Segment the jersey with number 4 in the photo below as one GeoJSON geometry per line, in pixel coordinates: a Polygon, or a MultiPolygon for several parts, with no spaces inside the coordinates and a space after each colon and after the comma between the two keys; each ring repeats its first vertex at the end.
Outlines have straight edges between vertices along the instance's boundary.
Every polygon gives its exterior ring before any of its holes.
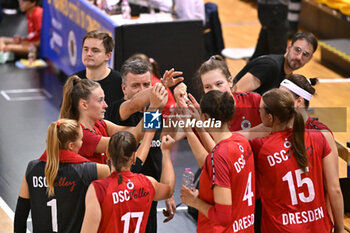
{"type": "Polygon", "coordinates": [[[31,212],[34,233],[39,232],[43,232],[48,233],[52,232],[67,233],[76,233],[80,232],[85,210],[85,195],[89,185],[92,181],[97,179],[97,172],[96,163],[85,162],[80,164],[64,163],[60,163],[57,177],[54,183],[54,189],[55,195],[50,197],[46,194],[47,184],[44,172],[46,162],[38,160],[33,160],[28,165],[26,173],[26,180],[28,184],[29,192],[30,196],[31,212]]]}
{"type": "Polygon", "coordinates": [[[129,171],[122,171],[121,173],[123,180],[121,184],[118,184],[118,173],[114,172],[108,177],[102,180],[98,180],[93,182],[96,194],[101,207],[102,215],[101,221],[99,227],[98,232],[111,233],[123,233],[128,232],[141,233],[145,232],[148,218],[153,199],[155,194],[155,190],[150,180],[145,176],[141,174],[136,174],[129,171]]]}
{"type": "Polygon", "coordinates": [[[251,140],[251,144],[255,159],[257,184],[262,202],[262,208],[261,233],[289,232],[292,233],[298,232],[309,233],[315,232],[320,233],[330,233],[332,226],[327,211],[325,203],[322,167],[322,159],[331,152],[330,148],[323,134],[317,131],[305,131],[305,145],[309,163],[306,169],[306,173],[301,169],[291,151],[291,130],[286,130],[272,133],[268,137],[251,140]]]}
{"type": "Polygon", "coordinates": [[[232,222],[226,226],[217,225],[212,221],[199,212],[198,221],[197,232],[217,233],[218,232],[237,232],[254,233],[254,218],[255,198],[254,194],[255,186],[254,159],[249,142],[241,134],[233,133],[232,136],[218,143],[207,157],[201,173],[199,188],[199,197],[206,202],[212,205],[216,204],[214,201],[213,186],[216,185],[231,189],[232,210],[231,215],[232,222]]]}

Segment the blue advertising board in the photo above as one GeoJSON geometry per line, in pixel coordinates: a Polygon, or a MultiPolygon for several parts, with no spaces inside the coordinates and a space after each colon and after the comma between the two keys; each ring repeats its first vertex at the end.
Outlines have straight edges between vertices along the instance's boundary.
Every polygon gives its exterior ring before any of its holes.
{"type": "MultiPolygon", "coordinates": [[[[82,40],[87,31],[100,30],[107,32],[113,37],[117,24],[111,20],[109,16],[93,5],[86,0],[43,0],[43,16],[40,49],[40,56],[49,59],[57,65],[65,74],[70,75],[86,68],[81,62],[82,44],[82,40]]],[[[114,54],[108,64],[113,69],[114,59],[114,54]]]]}

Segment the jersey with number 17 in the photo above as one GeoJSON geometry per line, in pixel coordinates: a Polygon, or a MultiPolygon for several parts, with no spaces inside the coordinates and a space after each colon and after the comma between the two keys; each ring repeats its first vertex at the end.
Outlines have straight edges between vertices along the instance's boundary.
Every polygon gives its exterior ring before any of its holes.
{"type": "Polygon", "coordinates": [[[100,233],[121,233],[125,232],[144,233],[146,229],[147,222],[153,199],[155,195],[155,190],[150,180],[142,174],[136,174],[129,171],[121,171],[120,173],[123,178],[122,182],[119,185],[118,180],[119,175],[117,172],[113,172],[110,176],[102,180],[97,180],[93,182],[96,193],[102,212],[101,220],[98,231],[100,233]]]}
{"type": "Polygon", "coordinates": [[[261,233],[288,232],[298,232],[309,233],[314,232],[323,233],[330,233],[332,226],[327,211],[325,203],[325,199],[322,168],[322,159],[331,153],[330,148],[324,136],[318,131],[305,131],[305,145],[309,163],[305,172],[300,168],[292,152],[292,130],[288,130],[275,132],[267,137],[251,140],[251,144],[255,159],[257,186],[262,202],[262,210],[261,233]]]}

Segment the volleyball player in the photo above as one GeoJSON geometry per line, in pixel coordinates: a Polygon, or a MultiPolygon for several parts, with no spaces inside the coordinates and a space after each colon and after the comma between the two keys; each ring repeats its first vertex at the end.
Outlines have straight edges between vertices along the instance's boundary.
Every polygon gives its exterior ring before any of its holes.
{"type": "Polygon", "coordinates": [[[221,122],[221,126],[217,128],[208,128],[207,130],[213,138],[216,144],[209,154],[192,131],[186,131],[186,135],[197,162],[202,171],[199,184],[199,193],[182,185],[181,194],[182,203],[195,208],[199,211],[198,219],[197,232],[254,232],[255,181],[254,160],[252,152],[248,140],[238,133],[233,133],[228,130],[230,120],[232,119],[235,111],[235,107],[234,100],[228,92],[223,92],[215,90],[205,94],[200,104],[202,120],[214,119],[221,122]]]}
{"type": "MultiPolygon", "coordinates": [[[[81,79],[76,76],[71,76],[64,85],[63,96],[63,100],[60,113],[60,118],[67,118],[77,120],[83,128],[83,144],[78,153],[92,161],[102,163],[106,163],[106,157],[104,156],[109,140],[109,136],[121,130],[130,130],[139,142],[142,136],[142,122],[141,120],[137,127],[132,128],[116,125],[106,120],[103,120],[107,105],[104,100],[104,92],[98,83],[87,79],[81,79]]],[[[161,105],[166,93],[163,86],[159,84],[155,86],[153,91],[156,98],[151,98],[150,109],[156,109],[161,105]]]]}
{"type": "Polygon", "coordinates": [[[258,193],[261,199],[262,207],[261,232],[330,232],[332,228],[332,223],[326,209],[325,192],[329,195],[334,218],[334,232],[343,232],[343,205],[338,199],[342,198],[340,189],[336,188],[334,181],[337,178],[332,170],[332,152],[323,134],[316,131],[305,131],[303,117],[294,107],[294,101],[291,94],[284,90],[274,89],[265,93],[262,97],[260,115],[264,125],[272,128],[272,133],[266,137],[251,140],[251,145],[254,153],[258,193]]]}
{"type": "MultiPolygon", "coordinates": [[[[315,93],[315,88],[312,86],[317,85],[318,79],[314,78],[308,79],[304,76],[299,74],[292,74],[285,77],[287,78],[280,83],[280,89],[283,89],[291,93],[294,101],[294,105],[296,109],[303,117],[305,124],[305,128],[307,129],[320,131],[325,137],[332,151],[332,156],[329,160],[330,165],[332,165],[330,172],[334,173],[333,177],[338,177],[339,170],[338,165],[338,151],[332,131],[324,124],[313,118],[309,116],[308,111],[310,101],[312,97],[315,93]]],[[[332,201],[327,197],[327,209],[330,216],[333,220],[333,216],[329,201],[332,201]]],[[[332,185],[336,190],[340,190],[339,178],[333,180],[334,184],[332,185]]],[[[341,197],[338,201],[343,205],[343,200],[341,197]]]]}
{"type": "Polygon", "coordinates": [[[33,228],[33,232],[64,232],[71,233],[80,231],[85,209],[84,197],[90,183],[94,180],[104,178],[109,175],[109,166],[89,162],[87,159],[77,154],[82,144],[82,139],[83,135],[81,127],[75,120],[61,119],[56,122],[52,122],[48,129],[46,150],[39,160],[34,160],[29,163],[22,183],[17,203],[14,224],[14,232],[19,233],[25,233],[27,229],[26,225],[29,212],[31,210],[33,228]]]}
{"type": "Polygon", "coordinates": [[[112,173],[108,178],[93,183],[89,188],[86,198],[86,211],[83,226],[81,232],[103,232],[107,233],[138,232],[145,232],[149,213],[153,200],[160,200],[170,198],[173,194],[175,179],[173,167],[171,162],[170,153],[174,140],[169,136],[163,136],[161,148],[163,153],[162,168],[162,172],[160,182],[158,182],[152,177],[134,173],[130,171],[131,166],[136,160],[135,152],[137,148],[137,144],[134,136],[130,133],[125,131],[121,131],[112,136],[108,148],[108,154],[112,163],[112,173]]]}
{"type": "MultiPolygon", "coordinates": [[[[260,124],[261,122],[259,115],[259,105],[261,97],[259,94],[252,92],[236,92],[233,82],[233,79],[226,63],[221,56],[215,55],[201,65],[197,72],[198,82],[198,88],[205,93],[206,93],[212,90],[217,90],[229,93],[234,100],[235,106],[235,113],[232,119],[228,123],[229,130],[233,132],[250,128],[260,124]]],[[[186,90],[187,89],[185,84],[182,83],[175,88],[174,93],[178,106],[185,107],[184,102],[188,102],[186,90]]],[[[204,144],[209,153],[215,144],[202,129],[198,129],[199,135],[203,144],[204,144]]],[[[195,107],[199,108],[199,105],[192,95],[189,94],[190,101],[195,107]]]]}

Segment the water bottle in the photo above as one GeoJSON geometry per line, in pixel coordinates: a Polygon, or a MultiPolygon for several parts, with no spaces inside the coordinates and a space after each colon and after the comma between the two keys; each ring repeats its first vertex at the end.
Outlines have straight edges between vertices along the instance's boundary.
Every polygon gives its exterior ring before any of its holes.
{"type": "Polygon", "coordinates": [[[34,43],[31,43],[28,50],[28,60],[30,65],[32,65],[36,59],[36,47],[32,44],[34,43]]]}
{"type": "Polygon", "coordinates": [[[149,0],[148,6],[150,14],[153,15],[155,14],[155,9],[154,11],[153,2],[152,4],[149,0]]]}
{"type": "Polygon", "coordinates": [[[190,189],[194,189],[194,180],[195,176],[194,175],[191,171],[191,168],[185,168],[185,170],[182,176],[183,185],[190,189]]]}
{"type": "Polygon", "coordinates": [[[123,0],[122,3],[121,9],[122,11],[122,18],[125,19],[131,19],[131,9],[127,0],[123,0]]]}

